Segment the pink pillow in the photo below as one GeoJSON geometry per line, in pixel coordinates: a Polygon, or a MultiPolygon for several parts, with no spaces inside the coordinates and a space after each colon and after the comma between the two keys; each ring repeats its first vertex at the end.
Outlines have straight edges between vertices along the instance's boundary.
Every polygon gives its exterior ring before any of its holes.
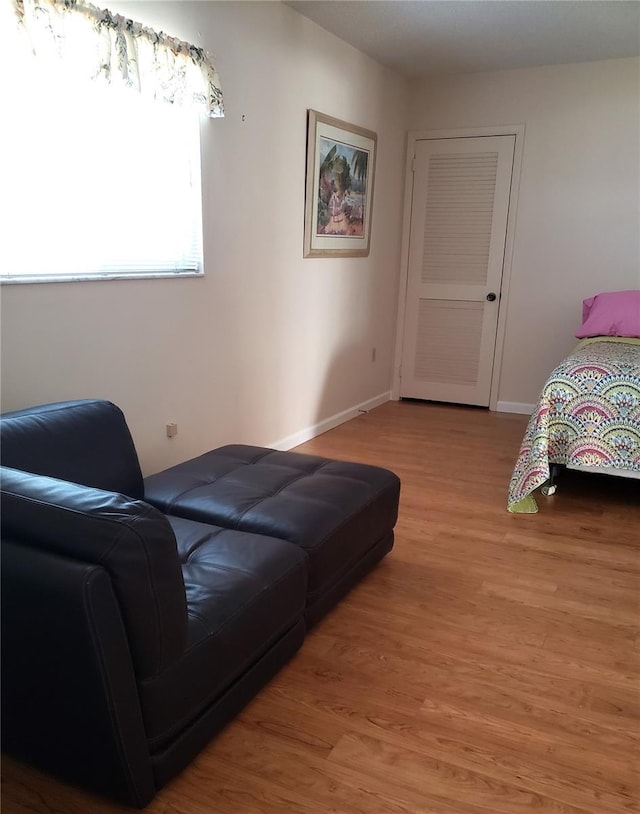
{"type": "Polygon", "coordinates": [[[640,337],[640,290],[630,290],[601,293],[583,301],[582,324],[575,334],[577,338],[600,336],[640,337]]]}

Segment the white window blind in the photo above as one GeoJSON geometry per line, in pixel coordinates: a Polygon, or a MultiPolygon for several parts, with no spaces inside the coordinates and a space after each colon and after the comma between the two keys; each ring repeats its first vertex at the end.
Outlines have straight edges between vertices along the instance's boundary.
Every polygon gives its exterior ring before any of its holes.
{"type": "Polygon", "coordinates": [[[203,274],[199,122],[197,112],[147,100],[130,90],[62,80],[51,68],[45,78],[30,66],[17,76],[5,106],[8,136],[2,151],[3,240],[0,246],[0,279],[4,282],[30,282],[129,277],[197,275],[203,274]]]}

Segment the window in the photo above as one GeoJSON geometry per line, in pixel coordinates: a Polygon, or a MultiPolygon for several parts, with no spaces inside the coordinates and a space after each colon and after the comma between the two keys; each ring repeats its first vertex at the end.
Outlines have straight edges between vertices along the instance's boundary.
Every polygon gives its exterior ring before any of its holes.
{"type": "Polygon", "coordinates": [[[4,282],[34,282],[131,277],[199,275],[203,274],[199,120],[197,112],[146,99],[132,90],[72,81],[48,68],[46,78],[39,74],[31,57],[26,68],[16,75],[5,113],[9,127],[4,130],[2,182],[3,239],[0,245],[0,279],[4,282]]]}

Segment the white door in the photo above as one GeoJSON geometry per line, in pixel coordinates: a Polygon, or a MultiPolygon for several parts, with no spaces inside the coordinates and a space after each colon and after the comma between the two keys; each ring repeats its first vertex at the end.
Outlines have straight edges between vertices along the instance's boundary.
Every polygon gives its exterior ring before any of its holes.
{"type": "Polygon", "coordinates": [[[489,405],[498,316],[515,141],[515,135],[422,140],[416,142],[413,191],[410,224],[409,260],[400,392],[400,396],[485,406],[489,405]]]}

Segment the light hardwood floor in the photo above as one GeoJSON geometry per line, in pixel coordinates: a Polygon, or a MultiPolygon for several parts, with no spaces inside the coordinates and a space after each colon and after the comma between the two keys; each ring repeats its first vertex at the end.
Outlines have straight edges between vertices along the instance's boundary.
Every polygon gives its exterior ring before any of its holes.
{"type": "MultiPolygon", "coordinates": [[[[308,637],[299,654],[178,778],[160,792],[147,811],[151,814],[468,814],[617,814],[640,811],[640,637],[638,632],[640,583],[640,483],[567,472],[553,498],[541,499],[539,515],[510,515],[505,511],[506,489],[527,419],[469,408],[403,402],[387,404],[299,447],[300,451],[382,465],[398,472],[403,484],[395,549],[308,637]]],[[[114,814],[124,809],[71,789],[5,757],[2,814],[114,814]]]]}

